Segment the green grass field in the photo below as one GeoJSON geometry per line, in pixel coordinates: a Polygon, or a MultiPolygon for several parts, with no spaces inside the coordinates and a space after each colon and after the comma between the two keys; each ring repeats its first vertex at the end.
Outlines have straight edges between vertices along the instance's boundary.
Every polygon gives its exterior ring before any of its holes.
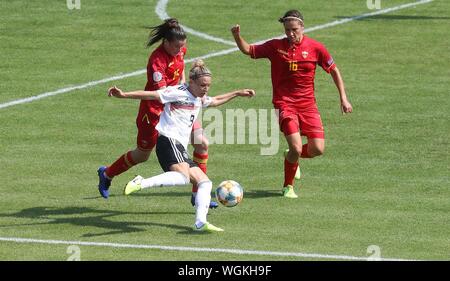
{"type": "MultiPolygon", "coordinates": [[[[144,74],[4,108],[0,106],[0,260],[67,260],[71,255],[67,244],[21,243],[1,240],[5,238],[19,238],[110,243],[315,254],[315,257],[260,255],[152,249],[140,249],[79,245],[82,260],[323,260],[322,255],[344,255],[354,257],[369,257],[368,247],[373,244],[380,248],[381,258],[450,260],[450,120],[449,116],[450,62],[450,1],[436,0],[431,2],[310,32],[309,36],[326,44],[342,72],[354,114],[340,115],[338,94],[330,76],[318,67],[316,82],[316,95],[326,133],[326,153],[321,157],[301,162],[303,176],[299,200],[289,200],[279,196],[283,178],[283,152],[286,146],[283,136],[279,134],[280,147],[276,155],[260,156],[260,145],[242,144],[211,145],[208,175],[216,186],[223,179],[235,179],[245,188],[244,202],[234,208],[221,207],[210,212],[208,220],[226,230],[217,234],[196,234],[191,231],[195,210],[190,204],[190,186],[148,190],[129,197],[122,196],[122,188],[136,173],[147,177],[161,173],[155,154],[147,162],[114,179],[109,200],[102,199],[97,192],[97,167],[109,164],[126,151],[135,147],[137,101],[106,98],[106,88],[115,84],[129,90],[143,88],[147,79],[144,74]]],[[[64,1],[2,1],[0,12],[0,104],[145,68],[150,50],[143,48],[149,31],[143,27],[157,25],[161,21],[155,13],[156,0],[104,1],[81,1],[81,9],[69,10],[64,1]]],[[[168,2],[167,13],[191,28],[227,40],[232,40],[229,30],[233,24],[240,23],[243,36],[251,43],[281,35],[283,30],[276,20],[288,9],[297,8],[304,13],[307,28],[370,12],[364,0],[340,1],[313,0],[307,1],[239,1],[174,0],[168,2]]],[[[204,60],[215,75],[211,95],[243,87],[255,88],[258,96],[251,100],[235,100],[220,109],[272,109],[269,62],[265,60],[252,60],[237,52],[204,60]]],[[[188,59],[231,48],[227,45],[188,34],[188,59]]],[[[414,0],[383,0],[382,9],[399,6],[414,0]]]]}

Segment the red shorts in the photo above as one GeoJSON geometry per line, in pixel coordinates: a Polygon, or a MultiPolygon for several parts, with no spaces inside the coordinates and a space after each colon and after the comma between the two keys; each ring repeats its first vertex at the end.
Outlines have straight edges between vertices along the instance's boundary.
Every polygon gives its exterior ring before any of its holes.
{"type": "Polygon", "coordinates": [[[140,111],[136,119],[136,125],[138,129],[137,140],[137,146],[140,150],[147,151],[151,151],[155,147],[157,140],[158,136],[158,132],[155,128],[159,121],[159,114],[156,112],[140,111]]]}
{"type": "Polygon", "coordinates": [[[316,106],[306,109],[299,109],[294,106],[286,105],[279,108],[279,122],[281,131],[283,132],[285,136],[300,132],[301,136],[305,136],[308,138],[317,138],[324,139],[324,131],[319,111],[316,106]]]}

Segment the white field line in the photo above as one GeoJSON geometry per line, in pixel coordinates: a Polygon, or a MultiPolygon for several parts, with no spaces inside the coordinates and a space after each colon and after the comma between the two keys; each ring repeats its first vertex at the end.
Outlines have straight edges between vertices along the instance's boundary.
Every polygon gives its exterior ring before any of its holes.
{"type": "MultiPolygon", "coordinates": [[[[120,80],[125,78],[137,76],[145,73],[147,69],[143,69],[129,73],[118,75],[103,79],[94,81],[79,85],[60,89],[55,91],[48,92],[34,96],[16,100],[0,104],[0,109],[1,109],[20,104],[28,103],[33,101],[60,94],[69,92],[75,90],[82,89],[113,81],[120,80]]],[[[339,20],[305,29],[305,32],[310,32],[327,28],[347,23],[356,20],[387,13],[411,7],[432,2],[434,0],[421,0],[389,8],[344,19],[339,20]]],[[[235,47],[229,49],[211,53],[199,57],[186,60],[187,64],[198,58],[205,59],[213,57],[225,55],[239,50],[235,47]]],[[[270,39],[268,39],[253,43],[255,44],[264,42],[270,39]]],[[[161,14],[168,15],[165,11],[161,10],[161,14]]],[[[279,38],[285,36],[275,37],[273,38],[279,38]]]]}
{"type": "MultiPolygon", "coordinates": [[[[221,43],[228,45],[234,46],[236,45],[234,41],[230,41],[226,40],[203,33],[195,30],[183,25],[181,25],[184,30],[189,33],[197,36],[204,39],[221,43]]],[[[161,20],[164,20],[170,18],[166,11],[169,0],[159,0],[155,8],[155,12],[161,20]]]]}
{"type": "Polygon", "coordinates": [[[261,251],[253,250],[224,249],[218,248],[204,248],[194,247],[172,246],[138,244],[107,243],[103,242],[68,241],[62,240],[48,240],[23,238],[7,237],[0,237],[0,241],[8,242],[38,244],[63,245],[93,246],[102,247],[136,249],[146,249],[191,252],[199,252],[222,253],[242,255],[274,256],[306,258],[316,259],[339,260],[351,260],[368,261],[372,259],[379,261],[410,261],[412,260],[393,258],[381,258],[361,257],[342,255],[334,255],[310,253],[290,252],[261,251]]]}

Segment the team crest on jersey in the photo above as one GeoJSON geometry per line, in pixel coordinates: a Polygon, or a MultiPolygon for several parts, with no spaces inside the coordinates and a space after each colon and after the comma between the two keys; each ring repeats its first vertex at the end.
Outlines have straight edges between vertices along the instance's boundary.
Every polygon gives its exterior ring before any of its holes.
{"type": "Polygon", "coordinates": [[[162,76],[161,72],[154,72],[153,74],[153,78],[154,82],[160,82],[162,80],[162,76]]]}
{"type": "Polygon", "coordinates": [[[305,58],[306,59],[309,53],[307,51],[303,51],[302,54],[303,58],[305,58]]]}

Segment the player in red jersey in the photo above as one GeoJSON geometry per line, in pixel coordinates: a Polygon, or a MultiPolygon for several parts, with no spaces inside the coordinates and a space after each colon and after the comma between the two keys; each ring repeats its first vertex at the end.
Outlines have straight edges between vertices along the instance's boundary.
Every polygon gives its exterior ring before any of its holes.
{"type": "Polygon", "coordinates": [[[298,162],[299,158],[312,158],[323,154],[325,146],[324,137],[324,132],[314,93],[314,82],[316,66],[320,65],[326,72],[331,74],[339,93],[342,113],[351,113],[353,109],[347,97],[342,77],[333,59],[324,45],[304,35],[304,24],[303,17],[298,10],[289,10],[279,20],[284,26],[286,37],[279,39],[273,39],[258,45],[249,45],[240,34],[240,26],[236,25],[230,29],[241,52],[255,59],[266,58],[271,61],[271,74],[273,90],[273,97],[272,102],[275,108],[279,110],[279,117],[280,129],[284,133],[289,149],[285,155],[284,166],[285,177],[282,192],[284,197],[297,198],[293,186],[295,175],[299,167],[298,162]],[[307,137],[307,143],[302,144],[302,136],[307,137]]]}
{"type": "MultiPolygon", "coordinates": [[[[149,58],[147,66],[147,82],[145,88],[146,91],[154,91],[185,82],[184,63],[184,57],[186,53],[186,42],[187,38],[185,32],[176,19],[172,18],[166,20],[160,25],[152,28],[147,45],[149,47],[162,40],[162,43],[152,53],[149,58]]],[[[136,148],[120,156],[114,163],[107,167],[103,166],[98,169],[99,182],[98,187],[101,197],[108,198],[111,181],[114,177],[121,174],[137,164],[147,161],[156,143],[158,132],[155,127],[159,121],[159,117],[163,109],[160,102],[148,100],[141,100],[138,114],[136,119],[136,123],[138,130],[136,148]]],[[[200,125],[196,122],[193,129],[193,133],[196,137],[191,140],[194,147],[194,160],[202,170],[206,174],[206,162],[208,158],[208,140],[200,133],[195,130],[202,130],[200,125]]],[[[197,186],[193,186],[192,190],[193,194],[190,201],[195,203],[195,197],[197,190],[197,186]]],[[[212,201],[210,207],[214,208],[218,206],[217,202],[212,201]]]]}

